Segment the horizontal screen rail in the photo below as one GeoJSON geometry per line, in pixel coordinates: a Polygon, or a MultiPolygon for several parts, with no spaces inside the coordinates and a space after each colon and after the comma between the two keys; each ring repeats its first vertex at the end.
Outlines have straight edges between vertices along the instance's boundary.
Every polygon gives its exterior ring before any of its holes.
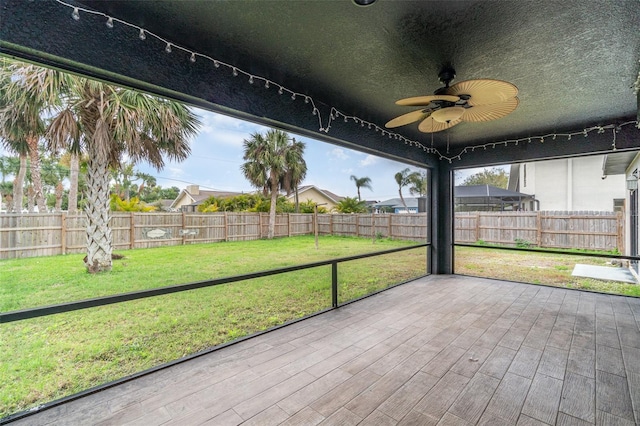
{"type": "Polygon", "coordinates": [[[151,289],[113,295],[41,307],[25,309],[0,313],[0,323],[6,323],[56,314],[124,302],[197,289],[275,275],[329,265],[335,265],[339,263],[389,254],[430,246],[430,242],[410,246],[322,261],[239,275],[178,285],[168,286],[151,289]]]}
{"type": "Polygon", "coordinates": [[[586,257],[595,257],[602,258],[619,259],[635,261],[640,261],[640,257],[636,256],[628,256],[602,253],[602,254],[590,252],[580,252],[561,250],[554,250],[529,248],[513,247],[490,245],[480,245],[460,243],[455,243],[454,247],[467,247],[485,249],[504,250],[526,252],[536,253],[568,255],[586,257]]]}

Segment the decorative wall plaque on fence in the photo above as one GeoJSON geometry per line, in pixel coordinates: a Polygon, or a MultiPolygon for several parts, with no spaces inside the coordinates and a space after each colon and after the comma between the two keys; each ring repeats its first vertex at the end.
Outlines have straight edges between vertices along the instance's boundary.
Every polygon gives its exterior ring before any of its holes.
{"type": "Polygon", "coordinates": [[[179,235],[182,236],[194,236],[199,234],[199,229],[182,229],[180,230],[179,231],[179,235]]]}
{"type": "Polygon", "coordinates": [[[172,235],[172,230],[163,228],[143,228],[142,232],[143,238],[148,239],[159,239],[170,238],[172,235]]]}

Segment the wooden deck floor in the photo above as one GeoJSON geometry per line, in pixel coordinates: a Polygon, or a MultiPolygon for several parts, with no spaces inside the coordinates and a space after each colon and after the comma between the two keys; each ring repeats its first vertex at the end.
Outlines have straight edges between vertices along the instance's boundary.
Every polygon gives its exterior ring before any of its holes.
{"type": "Polygon", "coordinates": [[[353,304],[116,387],[31,416],[14,424],[221,425],[338,425],[473,425],[554,425],[632,425],[640,423],[640,299],[635,299],[460,276],[430,276],[353,304]]]}

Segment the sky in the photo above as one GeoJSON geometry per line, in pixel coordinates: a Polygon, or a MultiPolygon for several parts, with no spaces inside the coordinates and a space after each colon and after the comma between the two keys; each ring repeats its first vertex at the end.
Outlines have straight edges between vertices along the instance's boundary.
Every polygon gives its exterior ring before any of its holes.
{"type": "MultiPolygon", "coordinates": [[[[199,133],[191,142],[191,155],[184,161],[178,163],[167,161],[164,168],[159,171],[146,163],[138,163],[134,169],[156,177],[158,186],[167,187],[175,186],[182,189],[191,184],[197,184],[203,189],[239,192],[251,192],[256,191],[243,176],[240,167],[243,162],[243,140],[249,138],[253,132],[265,133],[270,128],[201,109],[193,109],[200,116],[202,123],[199,133]]],[[[307,176],[301,185],[312,185],[332,192],[340,196],[357,197],[357,190],[350,176],[370,177],[373,191],[361,187],[361,199],[380,201],[398,197],[398,188],[393,175],[409,166],[399,162],[326,143],[289,132],[290,136],[305,142],[306,146],[304,157],[308,167],[307,176]]],[[[456,184],[460,184],[465,177],[482,169],[469,169],[456,173],[456,184]]],[[[12,155],[4,150],[0,146],[0,155],[12,155]]],[[[403,196],[410,196],[408,188],[403,188],[403,196]]],[[[418,167],[409,167],[413,171],[420,171],[418,167]]]]}
{"type": "MultiPolygon", "coordinates": [[[[191,148],[192,152],[188,159],[180,163],[167,163],[164,169],[159,172],[145,164],[139,164],[135,169],[156,176],[158,184],[164,187],[176,186],[182,189],[190,184],[197,184],[204,189],[243,192],[256,191],[243,176],[240,167],[243,162],[243,140],[249,138],[253,132],[265,133],[270,128],[249,122],[195,108],[203,123],[198,136],[192,141],[191,148]]],[[[361,199],[381,201],[398,196],[398,188],[393,175],[409,166],[402,163],[311,139],[289,132],[290,136],[305,142],[306,146],[304,157],[308,167],[307,176],[301,185],[313,185],[341,196],[357,197],[356,186],[349,176],[370,177],[373,191],[361,187],[361,199]]],[[[473,171],[459,173],[456,177],[457,184],[473,171]]],[[[403,195],[409,196],[408,188],[404,188],[403,195]]],[[[413,170],[421,170],[416,167],[409,167],[413,170]]]]}

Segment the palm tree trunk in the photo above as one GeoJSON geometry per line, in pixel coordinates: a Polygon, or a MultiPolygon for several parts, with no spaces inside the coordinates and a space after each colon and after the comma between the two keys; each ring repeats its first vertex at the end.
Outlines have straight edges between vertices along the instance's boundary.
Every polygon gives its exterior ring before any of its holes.
{"type": "Polygon", "coordinates": [[[55,188],[55,199],[56,197],[55,206],[55,212],[59,212],[61,211],[62,201],[64,190],[64,188],[62,182],[58,182],[55,188]]]}
{"type": "Polygon", "coordinates": [[[28,213],[33,213],[35,204],[34,202],[35,198],[35,192],[32,185],[27,186],[27,209],[28,213]]]}
{"type": "Polygon", "coordinates": [[[271,183],[272,181],[271,188],[271,200],[269,216],[268,239],[273,239],[275,232],[276,212],[276,208],[278,193],[278,182],[277,177],[272,176],[271,183]]]}
{"type": "Polygon", "coordinates": [[[298,187],[296,184],[295,189],[295,193],[294,197],[295,201],[295,213],[299,213],[299,196],[298,187]]]}
{"type": "Polygon", "coordinates": [[[79,158],[78,154],[71,153],[70,160],[70,176],[69,174],[70,185],[68,197],[68,211],[70,214],[74,214],[77,212],[78,200],[78,189],[79,167],[79,158]]]}
{"type": "Polygon", "coordinates": [[[109,188],[110,177],[106,153],[94,148],[95,143],[89,146],[89,160],[87,174],[87,181],[88,191],[85,208],[87,224],[87,254],[85,262],[88,272],[93,273],[110,271],[112,266],[112,241],[111,230],[109,226],[109,209],[110,205],[109,188]]]}
{"type": "Polygon", "coordinates": [[[357,187],[358,201],[361,201],[361,197],[360,188],[358,185],[357,187]]]}
{"type": "Polygon", "coordinates": [[[26,174],[27,164],[27,158],[26,154],[19,154],[19,160],[20,166],[17,174],[13,182],[13,210],[17,213],[21,213],[22,211],[24,192],[24,182],[26,174]]]}
{"type": "Polygon", "coordinates": [[[37,205],[39,213],[46,213],[47,209],[46,204],[44,199],[40,165],[40,159],[38,147],[38,136],[30,135],[25,139],[29,148],[29,153],[31,165],[31,179],[33,186],[33,195],[35,199],[35,204],[37,205]]]}
{"type": "Polygon", "coordinates": [[[399,195],[402,203],[404,207],[406,213],[408,213],[408,209],[406,203],[402,194],[402,190],[400,186],[399,191],[399,195]]]}

